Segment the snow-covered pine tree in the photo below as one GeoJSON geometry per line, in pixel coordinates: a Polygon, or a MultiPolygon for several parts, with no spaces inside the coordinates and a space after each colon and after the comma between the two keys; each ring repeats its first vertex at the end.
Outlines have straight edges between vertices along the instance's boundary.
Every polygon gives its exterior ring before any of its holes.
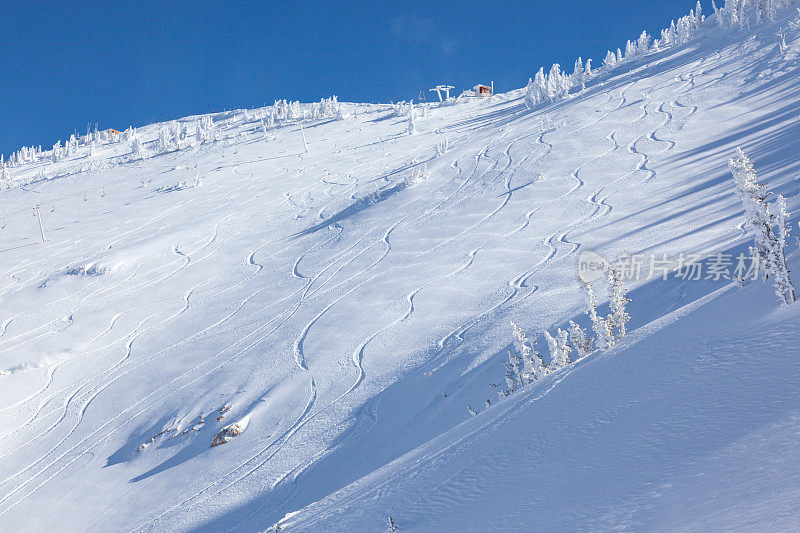
{"type": "Polygon", "coordinates": [[[678,44],[685,44],[689,42],[693,37],[693,33],[694,29],[693,24],[693,18],[686,17],[682,17],[678,22],[677,31],[677,40],[678,44]]]}
{"type": "Polygon", "coordinates": [[[665,34],[662,35],[666,40],[666,44],[673,45],[677,43],[677,28],[673,19],[669,28],[665,30],[665,34]]]}
{"type": "Polygon", "coordinates": [[[796,294],[790,279],[784,251],[785,240],[781,245],[781,235],[788,235],[786,224],[785,202],[778,200],[779,214],[772,215],[766,201],[767,193],[765,184],[758,182],[753,162],[739,148],[737,157],[728,162],[739,195],[745,209],[746,226],[755,233],[755,246],[751,248],[751,253],[758,258],[764,280],[772,280],[776,293],[784,304],[790,304],[796,302],[796,294]]]}
{"type": "Polygon", "coordinates": [[[624,59],[630,60],[634,58],[638,55],[636,43],[629,40],[626,43],[624,55],[624,59]]]}
{"type": "MultiPolygon", "coordinates": [[[[760,23],[766,20],[772,20],[769,13],[772,9],[772,2],[769,0],[757,0],[756,9],[756,22],[760,23]]],[[[774,16],[774,12],[772,15],[774,16]]]]}
{"type": "Polygon", "coordinates": [[[592,339],[587,335],[586,331],[573,321],[569,321],[569,344],[575,349],[577,360],[587,356],[593,351],[592,346],[593,339],[592,339]]]}
{"type": "Polygon", "coordinates": [[[570,77],[570,84],[572,87],[581,89],[581,90],[585,89],[585,73],[582,58],[579,57],[576,61],[574,67],[573,73],[570,77]]]}
{"type": "Polygon", "coordinates": [[[409,103],[409,115],[407,131],[410,136],[416,133],[415,111],[414,107],[413,100],[409,103]]]}
{"type": "Polygon", "coordinates": [[[563,83],[560,65],[556,63],[552,66],[547,78],[547,96],[550,100],[552,102],[560,98],[563,91],[563,83]]]}
{"type": "Polygon", "coordinates": [[[518,354],[512,350],[508,350],[508,361],[504,363],[506,371],[505,378],[508,389],[505,392],[505,396],[524,386],[524,382],[522,376],[522,360],[518,354]]]}
{"type": "Polygon", "coordinates": [[[146,152],[144,147],[139,137],[138,136],[134,136],[131,142],[131,154],[135,157],[146,158],[146,152]]]}
{"type": "Polygon", "coordinates": [[[712,8],[714,11],[716,21],[720,26],[725,27],[725,18],[724,14],[720,8],[716,5],[716,1],[712,0],[712,8]]]}
{"type": "Polygon", "coordinates": [[[612,52],[608,51],[604,59],[604,65],[608,68],[613,68],[617,63],[616,55],[612,52]]]}
{"type": "Polygon", "coordinates": [[[586,79],[590,78],[593,74],[592,65],[591,66],[592,60],[590,57],[586,62],[584,72],[584,79],[586,79]]]}
{"type": "Polygon", "coordinates": [[[544,332],[545,339],[547,343],[551,358],[549,364],[548,362],[548,367],[551,372],[558,370],[559,367],[557,362],[559,358],[558,355],[558,344],[557,339],[550,334],[546,329],[544,332]]]}
{"type": "Polygon", "coordinates": [[[609,325],[608,321],[597,313],[597,300],[591,285],[586,284],[589,303],[587,314],[591,320],[592,328],[596,336],[595,341],[599,350],[607,350],[614,346],[614,336],[609,325]]]}
{"type": "Polygon", "coordinates": [[[537,103],[536,87],[535,86],[532,78],[529,78],[529,82],[526,86],[526,91],[524,99],[524,102],[528,109],[532,109],[537,103]]]}
{"type": "Polygon", "coordinates": [[[776,203],[777,210],[776,219],[776,224],[778,244],[776,252],[777,269],[778,273],[775,279],[776,291],[779,297],[784,297],[787,303],[793,303],[797,301],[795,289],[790,279],[790,273],[786,260],[785,248],[787,240],[789,236],[789,215],[786,204],[786,200],[782,195],[778,195],[776,203]]]}
{"type": "Polygon", "coordinates": [[[557,331],[556,339],[557,349],[557,359],[555,360],[557,368],[562,368],[568,366],[571,361],[571,357],[572,347],[569,342],[568,333],[560,328],[557,331]]]}
{"type": "Polygon", "coordinates": [[[745,8],[747,4],[747,0],[733,0],[729,9],[728,0],[726,0],[725,9],[730,16],[730,22],[731,26],[738,26],[744,28],[747,22],[746,19],[745,8]]]}
{"type": "Polygon", "coordinates": [[[782,55],[786,55],[789,49],[787,44],[785,40],[785,35],[782,31],[778,36],[779,37],[778,46],[779,53],[782,55]]]}
{"type": "Polygon", "coordinates": [[[551,357],[549,364],[549,371],[554,372],[565,367],[570,363],[570,355],[572,348],[569,343],[568,337],[568,333],[559,328],[557,332],[556,336],[552,336],[548,331],[545,331],[545,338],[547,342],[551,357]]]}
{"type": "Polygon", "coordinates": [[[644,30],[637,41],[636,46],[636,51],[637,55],[641,56],[646,54],[650,49],[651,44],[652,40],[651,36],[644,30]]]}
{"type": "Polygon", "coordinates": [[[659,39],[654,39],[651,47],[651,51],[656,53],[660,51],[661,49],[661,45],[659,39]]]}
{"type": "Polygon", "coordinates": [[[534,345],[521,329],[512,321],[512,325],[515,342],[515,347],[521,355],[523,364],[522,375],[522,383],[525,385],[546,375],[546,368],[543,362],[541,355],[534,345]]]}
{"type": "Polygon", "coordinates": [[[288,106],[288,116],[289,120],[294,121],[298,121],[303,118],[303,112],[299,101],[292,101],[288,106]]]}
{"type": "Polygon", "coordinates": [[[538,71],[534,78],[534,82],[536,93],[536,102],[538,103],[542,101],[546,98],[547,94],[547,80],[546,76],[544,72],[544,67],[540,67],[539,71],[538,71]]]}
{"type": "Polygon", "coordinates": [[[53,147],[51,155],[52,163],[56,163],[60,160],[61,156],[61,141],[59,140],[53,147]]]}
{"type": "Polygon", "coordinates": [[[625,306],[631,301],[627,296],[628,291],[625,285],[621,270],[616,266],[612,265],[608,270],[607,274],[610,287],[610,305],[611,313],[608,318],[608,325],[612,332],[616,329],[616,339],[626,336],[626,325],[630,318],[625,306]]]}
{"type": "Polygon", "coordinates": [[[170,137],[170,135],[167,129],[163,128],[159,130],[159,135],[156,147],[157,153],[163,153],[171,151],[172,147],[172,143],[170,137]]]}

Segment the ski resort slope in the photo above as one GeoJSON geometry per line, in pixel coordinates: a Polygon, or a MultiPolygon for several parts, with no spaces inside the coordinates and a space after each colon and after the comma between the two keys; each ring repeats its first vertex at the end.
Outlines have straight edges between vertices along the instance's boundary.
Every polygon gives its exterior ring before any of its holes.
{"type": "Polygon", "coordinates": [[[726,163],[739,146],[754,159],[760,178],[789,199],[790,212],[800,210],[800,33],[784,20],[744,31],[707,25],[698,39],[597,73],[583,90],[562,101],[527,109],[523,90],[442,106],[417,114],[415,135],[388,105],[344,104],[345,117],[279,125],[264,132],[252,114],[239,111],[213,114],[216,142],[187,142],[174,152],[153,154],[162,123],[138,129],[151,156],[132,159],[129,143],[103,145],[57,163],[36,163],[12,169],[13,186],[0,192],[0,530],[270,531],[279,522],[285,531],[385,531],[390,514],[402,531],[659,530],[786,530],[799,528],[800,320],[797,308],[779,308],[771,287],[763,282],[640,280],[631,292],[629,335],[611,351],[598,352],[500,401],[505,353],[511,342],[510,319],[536,336],[574,319],[585,325],[586,292],[577,276],[577,254],[590,250],[612,259],[625,254],[736,253],[751,241],[726,163]],[[788,51],[779,51],[775,35],[785,29],[788,51]]]}

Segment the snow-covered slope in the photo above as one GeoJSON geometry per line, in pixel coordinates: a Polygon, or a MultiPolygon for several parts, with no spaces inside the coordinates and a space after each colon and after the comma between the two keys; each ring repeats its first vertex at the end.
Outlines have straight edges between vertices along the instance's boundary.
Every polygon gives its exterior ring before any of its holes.
{"type": "MultiPolygon", "coordinates": [[[[404,530],[766,529],[796,529],[800,490],[797,450],[800,319],[796,308],[779,309],[770,286],[756,281],[741,289],[728,281],[641,280],[632,293],[630,336],[610,351],[597,353],[500,401],[501,362],[511,341],[510,318],[535,335],[576,318],[584,324],[585,292],[576,274],[578,253],[588,249],[605,255],[738,252],[749,242],[726,162],[740,146],[755,160],[761,178],[796,211],[800,172],[800,32],[785,19],[740,31],[707,25],[697,40],[638,58],[590,78],[584,91],[529,111],[522,90],[418,113],[414,136],[388,106],[344,104],[344,117],[262,128],[257,111],[213,114],[215,142],[187,140],[177,150],[141,159],[130,157],[130,143],[103,144],[53,163],[32,163],[11,169],[14,186],[0,192],[0,372],[0,522],[3,530],[267,530],[280,520],[287,531],[384,531],[389,514],[404,530]],[[781,50],[774,35],[783,29],[788,49],[781,50]],[[47,242],[41,242],[37,204],[47,242]]],[[[138,129],[152,152],[163,124],[138,129]]]]}

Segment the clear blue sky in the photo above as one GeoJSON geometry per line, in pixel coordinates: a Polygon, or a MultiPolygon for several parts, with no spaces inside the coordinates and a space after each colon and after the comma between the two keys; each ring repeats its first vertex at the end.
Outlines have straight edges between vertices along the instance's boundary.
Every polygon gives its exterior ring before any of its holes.
{"type": "Polygon", "coordinates": [[[378,0],[329,2],[211,1],[77,1],[6,0],[0,3],[0,153],[7,154],[23,145],[41,144],[48,148],[74,131],[85,132],[87,122],[117,129],[200,113],[268,104],[279,98],[310,101],[336,94],[343,101],[385,101],[418,98],[419,91],[444,82],[462,88],[494,80],[498,92],[520,87],[541,67],[557,62],[570,67],[577,56],[591,57],[598,66],[607,49],[619,46],[645,29],[654,33],[695,6],[695,0],[640,1],[604,0],[512,0],[403,2],[378,0]]]}

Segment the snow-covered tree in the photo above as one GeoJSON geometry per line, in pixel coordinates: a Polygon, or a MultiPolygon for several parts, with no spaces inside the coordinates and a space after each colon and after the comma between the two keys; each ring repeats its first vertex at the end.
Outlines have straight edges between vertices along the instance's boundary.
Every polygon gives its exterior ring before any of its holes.
{"type": "Polygon", "coordinates": [[[780,54],[785,56],[789,49],[787,44],[785,40],[785,34],[781,32],[778,36],[779,37],[778,44],[778,49],[780,54]]]}
{"type": "Polygon", "coordinates": [[[608,318],[608,324],[613,333],[616,328],[616,339],[626,336],[626,325],[630,318],[629,314],[627,313],[626,306],[631,300],[627,297],[627,291],[621,270],[613,264],[608,270],[607,274],[610,288],[610,306],[611,312],[608,318]]]}
{"type": "Polygon", "coordinates": [[[736,26],[743,27],[747,24],[745,9],[747,5],[747,0],[732,0],[734,1],[727,0],[725,6],[725,11],[730,17],[730,22],[731,26],[736,26]],[[731,4],[729,8],[729,3],[731,4]]]}
{"type": "Polygon", "coordinates": [[[566,95],[569,88],[568,83],[565,79],[565,76],[561,73],[560,65],[556,63],[552,66],[547,78],[547,96],[552,102],[566,95]]]}
{"type": "Polygon", "coordinates": [[[0,178],[4,181],[10,181],[11,179],[11,175],[6,164],[4,162],[1,169],[0,170],[0,178]]]}
{"type": "Polygon", "coordinates": [[[636,43],[632,41],[628,40],[626,44],[624,55],[624,59],[630,60],[634,58],[638,55],[638,51],[636,43]]]}
{"type": "Polygon", "coordinates": [[[777,203],[778,213],[773,215],[766,201],[767,193],[765,184],[758,182],[756,172],[752,162],[739,148],[737,157],[728,162],[739,195],[745,209],[746,227],[755,233],[755,246],[751,248],[752,255],[758,258],[762,271],[763,278],[771,280],[779,297],[784,304],[790,304],[796,302],[796,294],[790,278],[785,256],[785,240],[789,230],[786,223],[787,216],[785,202],[780,196],[777,203]]]}
{"type": "Polygon", "coordinates": [[[582,58],[579,57],[576,61],[574,67],[573,73],[570,77],[570,82],[571,86],[576,88],[585,89],[585,81],[586,81],[584,68],[582,58]]]}
{"type": "Polygon", "coordinates": [[[131,154],[135,157],[146,158],[146,152],[144,147],[138,135],[134,136],[131,142],[131,154]]]}
{"type": "Polygon", "coordinates": [[[414,108],[413,99],[409,105],[409,116],[407,130],[409,135],[412,135],[416,133],[415,108],[414,108]]]}
{"type": "Polygon", "coordinates": [[[338,101],[337,95],[334,95],[329,98],[323,98],[320,103],[321,111],[321,118],[332,118],[339,119],[343,118],[343,112],[342,105],[338,101]]]}
{"type": "Polygon", "coordinates": [[[695,23],[695,27],[699,29],[702,25],[705,19],[705,17],[702,12],[702,6],[700,0],[698,0],[694,11],[695,23]]]}
{"type": "Polygon", "coordinates": [[[759,24],[765,20],[769,20],[774,22],[777,15],[775,8],[774,2],[771,0],[757,0],[756,11],[756,20],[759,24]]]}
{"type": "Polygon", "coordinates": [[[548,366],[551,371],[555,371],[559,368],[556,363],[558,355],[558,343],[555,337],[554,337],[545,329],[544,335],[550,354],[551,358],[550,362],[548,366]]]}
{"type": "Polygon", "coordinates": [[[159,132],[159,136],[157,141],[156,148],[157,153],[164,153],[173,151],[177,149],[177,143],[174,138],[172,131],[168,128],[161,128],[159,132]]]}
{"type": "Polygon", "coordinates": [[[778,246],[775,254],[777,274],[775,278],[776,292],[787,303],[794,303],[797,299],[795,289],[790,279],[790,274],[786,260],[786,256],[785,249],[787,240],[789,236],[789,215],[786,204],[786,200],[782,195],[778,195],[776,203],[777,212],[775,216],[777,233],[778,246]]]}
{"type": "Polygon", "coordinates": [[[661,37],[662,45],[669,46],[673,45],[677,43],[677,32],[676,25],[673,19],[669,28],[662,30],[661,37]]]}
{"type": "Polygon", "coordinates": [[[526,91],[525,95],[524,100],[525,105],[531,110],[537,103],[537,97],[534,83],[532,78],[529,78],[528,84],[526,86],[526,91]]]}
{"type": "Polygon", "coordinates": [[[543,101],[547,96],[547,78],[544,72],[544,67],[540,67],[539,71],[538,71],[534,78],[534,84],[536,92],[536,99],[537,103],[543,101]]]}
{"type": "Polygon", "coordinates": [[[506,371],[505,378],[508,389],[503,393],[507,395],[524,386],[524,383],[522,375],[522,359],[514,350],[508,350],[508,359],[504,364],[506,371]]]}
{"type": "Polygon", "coordinates": [[[725,19],[724,14],[721,10],[717,5],[715,0],[712,0],[712,9],[714,10],[715,18],[716,22],[721,26],[725,27],[725,19]]]}
{"type": "Polygon", "coordinates": [[[694,26],[694,17],[683,17],[678,21],[677,32],[677,40],[678,44],[685,44],[689,42],[693,39],[695,27],[694,26]]]}
{"type": "Polygon", "coordinates": [[[587,283],[587,292],[589,303],[587,313],[591,321],[592,328],[596,336],[595,341],[598,349],[603,350],[610,349],[614,344],[614,336],[607,320],[597,313],[597,300],[591,285],[587,283]]]}
{"type": "Polygon", "coordinates": [[[522,375],[522,382],[524,385],[541,378],[546,374],[546,368],[543,362],[541,355],[534,345],[521,329],[513,321],[511,321],[515,343],[515,347],[521,356],[523,364],[522,375]]]}
{"type": "Polygon", "coordinates": [[[565,367],[570,363],[572,347],[569,343],[568,334],[567,332],[559,328],[555,336],[551,335],[548,331],[544,331],[546,342],[547,342],[551,357],[549,364],[549,370],[553,372],[565,367]]]}
{"type": "Polygon", "coordinates": [[[573,321],[569,321],[569,343],[575,350],[577,359],[580,359],[590,354],[593,350],[592,345],[593,339],[588,336],[585,330],[573,321]]]}
{"type": "Polygon", "coordinates": [[[651,44],[652,40],[651,36],[644,30],[637,41],[636,47],[637,55],[645,55],[650,49],[651,44]]]}
{"type": "Polygon", "coordinates": [[[608,51],[604,59],[604,65],[608,68],[612,68],[617,65],[617,60],[616,56],[613,52],[609,51],[608,51]]]}
{"type": "Polygon", "coordinates": [[[292,101],[288,106],[288,119],[294,122],[298,121],[304,117],[303,111],[299,101],[292,101]]]}

